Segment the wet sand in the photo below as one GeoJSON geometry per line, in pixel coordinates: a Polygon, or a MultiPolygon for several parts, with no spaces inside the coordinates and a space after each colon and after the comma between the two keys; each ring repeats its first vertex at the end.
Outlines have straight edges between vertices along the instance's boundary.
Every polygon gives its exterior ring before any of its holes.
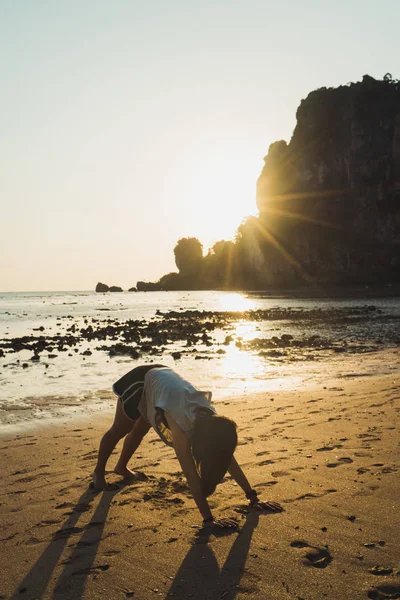
{"type": "MultiPolygon", "coordinates": [[[[359,371],[340,378],[316,379],[306,390],[280,391],[218,402],[218,411],[236,420],[240,437],[236,457],[262,498],[280,502],[286,511],[278,515],[249,512],[242,492],[228,476],[209,501],[216,516],[236,515],[241,529],[228,535],[206,537],[199,532],[200,518],[172,450],[150,432],[132,460],[131,467],[147,474],[147,480],[120,486],[117,491],[96,493],[88,487],[100,436],[111,422],[111,412],[65,419],[20,433],[7,433],[0,438],[2,472],[0,537],[2,566],[0,598],[25,599],[131,598],[145,600],[159,597],[177,599],[320,600],[326,598],[341,600],[400,598],[399,437],[400,383],[399,367],[390,374],[362,376],[359,371]]],[[[382,360],[400,364],[400,350],[382,353],[382,360]]],[[[109,472],[109,482],[118,482],[121,478],[109,472]]],[[[117,450],[110,459],[110,471],[116,462],[117,450]]]]}

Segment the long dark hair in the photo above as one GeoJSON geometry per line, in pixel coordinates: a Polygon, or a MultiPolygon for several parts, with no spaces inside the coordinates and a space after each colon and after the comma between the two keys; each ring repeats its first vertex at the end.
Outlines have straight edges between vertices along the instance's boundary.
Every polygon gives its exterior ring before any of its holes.
{"type": "Polygon", "coordinates": [[[235,422],[228,418],[210,413],[195,420],[192,441],[192,454],[200,477],[202,482],[203,491],[206,497],[212,494],[218,484],[223,478],[227,471],[237,444],[237,434],[235,422]]]}

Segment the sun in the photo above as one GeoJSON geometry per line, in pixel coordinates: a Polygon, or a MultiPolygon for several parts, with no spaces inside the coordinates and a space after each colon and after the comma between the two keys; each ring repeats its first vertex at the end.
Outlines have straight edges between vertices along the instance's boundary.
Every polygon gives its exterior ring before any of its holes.
{"type": "Polygon", "coordinates": [[[235,152],[228,146],[208,149],[207,152],[200,152],[191,168],[185,175],[185,195],[190,203],[195,233],[194,234],[202,243],[205,249],[210,248],[216,241],[233,239],[239,226],[244,218],[257,213],[255,195],[256,181],[260,171],[259,164],[253,157],[248,155],[243,149],[240,153],[236,147],[235,152]]]}

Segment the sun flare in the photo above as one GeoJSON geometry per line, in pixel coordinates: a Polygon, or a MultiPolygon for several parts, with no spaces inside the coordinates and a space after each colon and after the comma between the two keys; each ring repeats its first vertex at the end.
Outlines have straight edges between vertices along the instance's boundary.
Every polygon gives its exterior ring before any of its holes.
{"type": "Polygon", "coordinates": [[[255,194],[256,181],[259,174],[260,168],[253,156],[247,155],[243,150],[239,153],[236,148],[214,148],[210,147],[198,152],[195,157],[191,156],[192,165],[186,165],[184,179],[185,196],[190,204],[194,221],[194,234],[203,244],[205,251],[218,241],[223,239],[228,240],[233,239],[239,226],[244,218],[257,213],[255,194]]]}

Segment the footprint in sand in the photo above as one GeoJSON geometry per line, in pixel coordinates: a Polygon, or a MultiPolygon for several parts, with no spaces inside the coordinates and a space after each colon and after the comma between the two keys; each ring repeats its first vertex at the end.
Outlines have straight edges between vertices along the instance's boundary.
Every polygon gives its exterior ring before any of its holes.
{"type": "Polygon", "coordinates": [[[81,457],[80,456],[81,460],[85,461],[90,460],[94,460],[96,456],[97,455],[93,452],[81,457]]]}
{"type": "Polygon", "coordinates": [[[35,442],[31,442],[23,444],[19,444],[19,447],[24,446],[28,446],[35,445],[37,444],[36,440],[35,442]]]}
{"type": "Polygon", "coordinates": [[[42,476],[47,476],[50,474],[46,473],[38,473],[38,474],[30,476],[20,478],[16,480],[15,479],[15,483],[26,483],[31,482],[42,476]]]}
{"type": "Polygon", "coordinates": [[[240,579],[240,583],[237,588],[238,592],[240,592],[245,595],[248,595],[256,593],[260,591],[258,584],[261,580],[261,577],[247,570],[244,570],[242,575],[240,579]]]}
{"type": "Polygon", "coordinates": [[[121,550],[113,549],[103,552],[104,557],[105,556],[113,556],[118,554],[121,553],[121,550]]]}
{"type": "Polygon", "coordinates": [[[8,537],[0,538],[0,542],[7,541],[13,539],[17,534],[18,533],[14,533],[7,536],[8,537]]]}
{"type": "Polygon", "coordinates": [[[70,502],[65,502],[60,504],[59,504],[55,506],[55,509],[57,509],[72,508],[74,505],[74,503],[70,502]]]}
{"type": "Polygon", "coordinates": [[[91,521],[91,522],[87,524],[85,528],[88,529],[90,529],[96,527],[104,526],[105,521],[91,521]]]}
{"type": "Polygon", "coordinates": [[[13,476],[24,474],[32,471],[30,470],[32,469],[21,469],[23,470],[18,470],[11,474],[13,476]]]}
{"type": "Polygon", "coordinates": [[[337,462],[334,462],[326,463],[326,466],[329,468],[335,468],[340,466],[344,464],[350,464],[354,462],[350,457],[342,457],[337,460],[337,462]]]}
{"type": "Polygon", "coordinates": [[[188,492],[189,490],[189,486],[183,481],[175,481],[177,482],[172,482],[171,485],[172,489],[176,492],[188,492]]]}
{"type": "Polygon", "coordinates": [[[368,590],[367,597],[373,600],[389,600],[400,599],[400,584],[395,584],[389,583],[387,584],[383,584],[375,587],[368,590]]]}
{"type": "Polygon", "coordinates": [[[373,456],[374,455],[364,452],[355,452],[355,456],[359,457],[363,457],[372,458],[373,456]]]}
{"type": "Polygon", "coordinates": [[[33,536],[32,535],[29,539],[24,542],[25,545],[35,545],[40,544],[44,542],[44,540],[42,540],[33,536]]]}
{"type": "Polygon", "coordinates": [[[84,530],[83,529],[79,527],[70,527],[68,528],[61,529],[57,531],[56,531],[53,537],[54,540],[62,539],[70,537],[72,535],[80,533],[84,530]]]}
{"type": "Polygon", "coordinates": [[[262,487],[269,487],[278,484],[278,481],[272,480],[270,481],[264,482],[257,484],[257,487],[261,488],[262,487]]]}
{"type": "Polygon", "coordinates": [[[398,469],[394,466],[386,466],[388,467],[384,467],[381,472],[383,474],[385,474],[397,472],[398,469]]]}
{"type": "Polygon", "coordinates": [[[109,569],[111,565],[107,564],[103,564],[105,565],[97,565],[90,567],[85,568],[72,572],[71,576],[87,574],[94,572],[101,571],[105,571],[109,569]]]}
{"type": "Polygon", "coordinates": [[[320,493],[306,493],[296,497],[297,498],[288,498],[283,501],[287,503],[295,502],[301,500],[309,500],[322,497],[322,496],[333,493],[335,493],[338,491],[335,489],[327,489],[320,493]]]}
{"type": "Polygon", "coordinates": [[[332,445],[320,447],[315,450],[319,452],[326,451],[331,451],[335,449],[338,449],[343,447],[343,444],[332,444],[332,445]]]}
{"type": "Polygon", "coordinates": [[[309,549],[305,555],[305,564],[317,568],[325,568],[332,562],[333,558],[332,556],[326,548],[322,548],[310,545],[308,542],[301,540],[295,540],[291,542],[290,546],[294,548],[301,549],[309,549]]]}
{"type": "Polygon", "coordinates": [[[378,565],[377,565],[368,570],[368,571],[374,575],[381,576],[391,575],[393,572],[393,568],[389,567],[385,567],[378,565]]]}
{"type": "Polygon", "coordinates": [[[68,547],[77,548],[84,548],[99,544],[97,540],[93,541],[87,541],[81,540],[83,541],[79,541],[75,544],[73,543],[68,545],[68,547]]]}
{"type": "Polygon", "coordinates": [[[92,507],[90,503],[81,503],[74,505],[72,512],[76,512],[81,513],[89,511],[92,507]]]}
{"type": "Polygon", "coordinates": [[[130,486],[122,490],[119,495],[121,496],[125,495],[130,494],[135,491],[137,486],[134,487],[130,486]]]}
{"type": "Polygon", "coordinates": [[[36,526],[36,527],[40,527],[47,526],[59,523],[63,520],[61,519],[49,519],[39,522],[36,526]]]}

